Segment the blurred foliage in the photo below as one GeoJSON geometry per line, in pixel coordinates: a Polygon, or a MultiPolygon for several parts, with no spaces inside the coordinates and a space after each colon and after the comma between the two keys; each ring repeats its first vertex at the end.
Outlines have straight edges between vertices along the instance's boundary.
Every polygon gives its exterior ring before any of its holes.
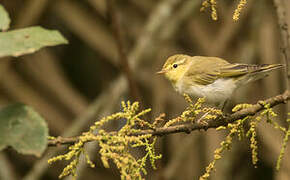
{"type": "Polygon", "coordinates": [[[3,31],[7,30],[9,27],[10,23],[10,19],[8,13],[7,13],[2,5],[0,5],[0,30],[3,31]]]}
{"type": "Polygon", "coordinates": [[[33,155],[40,157],[47,147],[47,143],[48,131],[47,125],[44,119],[31,107],[21,104],[14,104],[16,105],[11,105],[1,109],[0,114],[0,151],[9,146],[13,147],[16,151],[22,154],[33,155]]]}
{"type": "MultiPolygon", "coordinates": [[[[10,105],[0,110],[0,150],[10,146],[14,148],[18,153],[33,155],[40,157],[45,150],[47,146],[48,129],[45,121],[32,107],[21,104],[14,105],[10,105]]],[[[9,56],[18,56],[29,53],[33,53],[43,47],[67,43],[67,41],[59,32],[46,30],[40,27],[32,27],[28,28],[5,32],[0,32],[0,57],[9,56]]],[[[1,4],[0,7],[0,30],[7,30],[9,27],[10,20],[7,13],[1,4]]]]}
{"type": "Polygon", "coordinates": [[[26,54],[32,53],[44,47],[49,46],[53,46],[61,44],[66,44],[68,43],[66,39],[57,31],[47,30],[41,27],[30,27],[28,28],[20,29],[7,32],[0,32],[0,57],[11,56],[16,56],[14,57],[20,56],[26,54]]]}

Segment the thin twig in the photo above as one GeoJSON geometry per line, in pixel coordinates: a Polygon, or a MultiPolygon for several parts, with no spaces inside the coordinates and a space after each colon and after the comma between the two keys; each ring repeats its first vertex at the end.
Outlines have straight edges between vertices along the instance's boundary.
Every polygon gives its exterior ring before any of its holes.
{"type": "MultiPolygon", "coordinates": [[[[139,132],[130,135],[135,136],[147,134],[151,134],[155,136],[161,136],[176,133],[184,132],[186,133],[197,130],[206,130],[210,128],[216,128],[220,126],[224,126],[235,121],[243,118],[250,115],[254,115],[259,112],[265,108],[261,103],[257,103],[248,108],[244,109],[243,109],[232,114],[227,116],[221,116],[216,119],[212,119],[208,120],[206,124],[202,123],[202,124],[195,123],[191,124],[186,124],[176,125],[168,127],[164,127],[158,128],[154,130],[143,130],[139,132]]],[[[264,101],[265,103],[270,105],[270,107],[273,107],[279,104],[286,103],[289,99],[290,101],[290,91],[285,91],[284,93],[268,99],[264,101]]],[[[78,141],[78,137],[70,137],[66,138],[62,137],[58,137],[58,138],[51,140],[49,140],[48,145],[50,146],[54,146],[62,144],[70,144],[74,143],[78,141]]],[[[112,132],[112,134],[116,133],[117,132],[112,132]]]]}
{"type": "Polygon", "coordinates": [[[135,80],[134,79],[131,69],[128,62],[127,54],[125,48],[125,43],[124,34],[121,27],[119,15],[117,11],[116,6],[115,0],[107,0],[108,15],[112,25],[113,33],[115,37],[117,44],[119,56],[120,64],[120,68],[123,72],[125,75],[129,85],[130,94],[135,101],[137,101],[141,102],[140,94],[135,80]]]}

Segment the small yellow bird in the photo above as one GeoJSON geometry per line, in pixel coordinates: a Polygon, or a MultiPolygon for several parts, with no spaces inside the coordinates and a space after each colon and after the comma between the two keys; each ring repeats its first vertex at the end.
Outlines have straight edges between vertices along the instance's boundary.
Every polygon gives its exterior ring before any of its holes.
{"type": "Polygon", "coordinates": [[[216,57],[191,56],[180,54],[171,56],[167,59],[161,71],[157,72],[159,74],[165,74],[166,78],[171,82],[176,91],[182,94],[186,93],[192,97],[205,97],[208,104],[212,104],[220,108],[224,108],[224,104],[231,96],[236,89],[248,83],[262,78],[268,75],[270,71],[283,67],[285,65],[279,64],[264,64],[260,65],[244,64],[240,64],[238,63],[232,64],[223,59],[216,57]]]}

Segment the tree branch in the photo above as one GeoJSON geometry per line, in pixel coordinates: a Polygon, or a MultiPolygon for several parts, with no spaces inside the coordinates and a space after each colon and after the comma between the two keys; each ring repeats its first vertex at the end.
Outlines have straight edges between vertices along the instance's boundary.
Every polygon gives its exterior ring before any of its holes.
{"type": "MultiPolygon", "coordinates": [[[[210,128],[216,128],[220,126],[224,126],[235,121],[243,118],[250,115],[254,115],[259,112],[266,108],[259,102],[248,108],[244,109],[241,110],[229,115],[225,116],[221,116],[216,119],[212,119],[208,120],[206,124],[200,124],[196,123],[190,124],[186,124],[176,125],[168,127],[164,127],[158,128],[154,130],[143,130],[137,133],[132,134],[132,136],[135,136],[147,134],[151,134],[154,136],[161,136],[170,134],[183,132],[188,133],[195,130],[206,130],[210,128]]],[[[262,101],[270,105],[270,107],[273,107],[279,104],[286,103],[289,99],[290,101],[290,91],[285,91],[284,93],[268,99],[264,101],[262,101]]],[[[76,142],[77,142],[79,137],[57,137],[57,138],[50,140],[49,140],[48,144],[49,146],[53,146],[65,144],[72,144],[76,142]]],[[[112,132],[112,134],[116,133],[117,132],[112,132]]]]}
{"type": "Polygon", "coordinates": [[[287,88],[289,91],[290,87],[290,37],[288,29],[289,28],[287,23],[285,6],[285,2],[282,0],[274,0],[274,3],[276,10],[279,26],[281,37],[281,43],[282,45],[281,50],[284,57],[285,62],[286,66],[286,73],[288,81],[287,84],[287,88]]]}

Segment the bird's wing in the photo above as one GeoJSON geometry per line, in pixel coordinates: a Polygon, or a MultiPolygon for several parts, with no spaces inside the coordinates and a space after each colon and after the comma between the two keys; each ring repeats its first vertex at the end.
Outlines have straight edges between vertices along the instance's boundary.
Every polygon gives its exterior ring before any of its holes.
{"type": "Polygon", "coordinates": [[[261,73],[262,75],[269,71],[283,67],[283,65],[279,64],[264,64],[260,65],[244,64],[232,64],[220,58],[215,57],[211,57],[193,56],[192,59],[192,63],[190,67],[185,74],[183,78],[187,78],[186,82],[190,83],[192,85],[207,85],[212,83],[216,80],[220,78],[233,78],[238,80],[249,77],[257,73],[261,73]]]}
{"type": "Polygon", "coordinates": [[[195,56],[193,57],[192,58],[192,63],[190,67],[187,71],[184,76],[184,78],[188,78],[186,82],[192,83],[190,84],[207,85],[213,83],[216,79],[220,78],[221,72],[221,67],[222,67],[229,64],[228,62],[220,58],[214,57],[207,57],[195,56]]]}
{"type": "Polygon", "coordinates": [[[200,85],[207,85],[212,83],[219,77],[217,76],[218,74],[214,72],[210,73],[202,73],[194,75],[192,75],[191,80],[192,80],[191,83],[194,83],[200,85]]]}
{"type": "Polygon", "coordinates": [[[253,74],[266,72],[283,67],[283,65],[279,64],[263,64],[259,65],[251,64],[230,64],[223,66],[220,70],[220,77],[237,77],[248,74],[253,74]]]}
{"type": "Polygon", "coordinates": [[[220,77],[235,77],[239,76],[256,71],[257,69],[258,71],[258,66],[254,65],[242,64],[228,64],[220,68],[220,77]]]}

